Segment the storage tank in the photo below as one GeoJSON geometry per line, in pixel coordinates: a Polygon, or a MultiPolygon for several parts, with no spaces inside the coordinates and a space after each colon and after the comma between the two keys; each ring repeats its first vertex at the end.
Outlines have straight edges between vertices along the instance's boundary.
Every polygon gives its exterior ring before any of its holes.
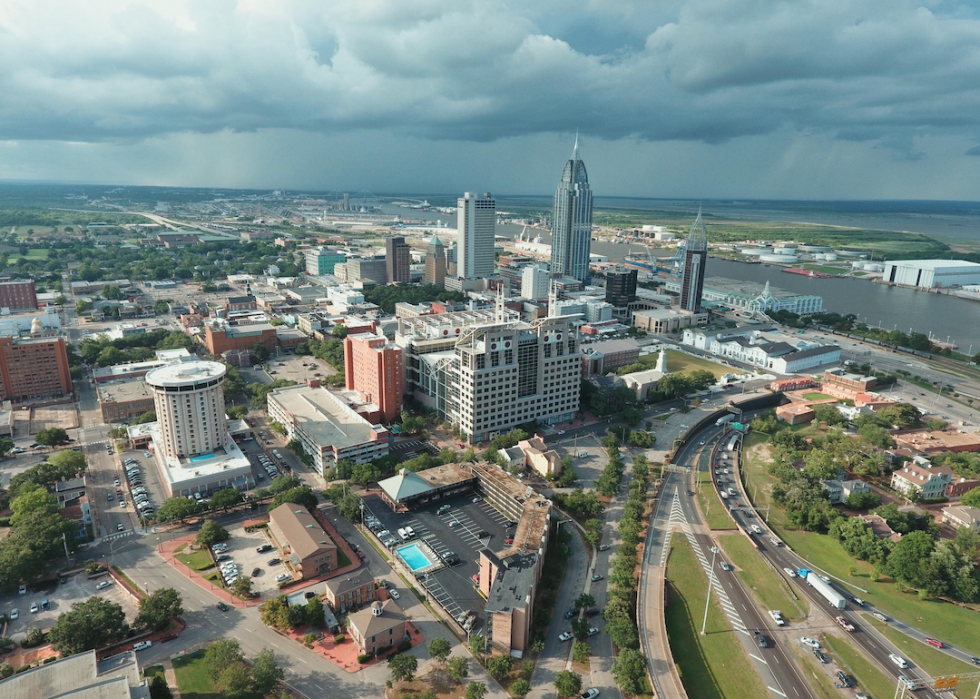
{"type": "Polygon", "coordinates": [[[847,250],[839,249],[834,251],[840,256],[848,257],[852,257],[863,258],[867,257],[867,253],[859,251],[847,250]]]}
{"type": "Polygon", "coordinates": [[[777,263],[794,263],[798,261],[798,257],[796,255],[784,254],[763,254],[758,257],[762,262],[777,263]]]}
{"type": "Polygon", "coordinates": [[[765,248],[743,248],[739,251],[743,254],[749,256],[757,256],[767,254],[771,251],[765,248]]]}
{"type": "Polygon", "coordinates": [[[773,253],[777,254],[792,255],[796,254],[796,248],[792,246],[777,246],[773,248],[773,253]]]}
{"type": "Polygon", "coordinates": [[[798,251],[803,252],[823,252],[821,253],[830,252],[834,249],[830,246],[818,245],[801,244],[797,246],[798,251]]]}
{"type": "Polygon", "coordinates": [[[836,254],[832,252],[827,252],[829,253],[824,253],[823,258],[828,261],[836,261],[838,258],[837,254],[836,254]]]}
{"type": "Polygon", "coordinates": [[[867,262],[862,264],[862,268],[866,271],[873,272],[884,272],[884,267],[882,264],[873,262],[867,262]]]}

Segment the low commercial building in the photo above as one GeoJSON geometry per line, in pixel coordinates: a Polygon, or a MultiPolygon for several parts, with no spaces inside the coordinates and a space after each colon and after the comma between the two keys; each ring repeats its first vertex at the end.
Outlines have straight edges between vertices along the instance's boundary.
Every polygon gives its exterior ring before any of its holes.
{"type": "Polygon", "coordinates": [[[522,440],[517,443],[524,456],[527,465],[541,476],[546,478],[560,473],[562,468],[561,458],[555,450],[549,450],[543,440],[537,437],[533,437],[527,440],[522,440]]]}
{"type": "Polygon", "coordinates": [[[255,297],[250,295],[245,296],[229,297],[227,300],[225,307],[226,311],[230,312],[253,311],[257,310],[257,303],[255,297]]]}
{"type": "Polygon", "coordinates": [[[662,369],[655,368],[646,370],[617,376],[613,379],[614,383],[622,385],[634,392],[638,400],[643,401],[651,399],[656,391],[658,383],[664,377],[665,373],[662,369]]]}
{"type": "Polygon", "coordinates": [[[493,648],[500,652],[521,657],[526,652],[530,628],[532,623],[536,586],[539,580],[538,570],[540,561],[537,553],[522,554],[517,553],[501,558],[487,549],[480,551],[481,575],[487,575],[492,580],[485,608],[491,632],[493,648]]]}
{"type": "Polygon", "coordinates": [[[923,499],[930,499],[944,497],[946,489],[953,479],[953,472],[949,467],[933,465],[926,462],[922,464],[910,463],[892,473],[891,488],[909,497],[916,493],[923,499]]]}
{"type": "Polygon", "coordinates": [[[178,361],[198,361],[197,357],[184,348],[172,350],[157,350],[156,359],[152,360],[94,368],[92,373],[95,383],[111,382],[142,377],[151,370],[178,361]]]}
{"type": "Polygon", "coordinates": [[[839,370],[825,370],[823,376],[823,382],[830,385],[837,386],[859,392],[871,390],[876,386],[877,379],[873,376],[864,376],[857,374],[849,373],[839,370]]]}
{"type": "Polygon", "coordinates": [[[639,310],[633,312],[632,319],[632,326],[652,334],[671,334],[680,332],[685,328],[707,323],[709,315],[705,312],[694,312],[678,308],[639,310]]]}
{"type": "Polygon", "coordinates": [[[952,500],[957,500],[970,491],[976,488],[980,488],[980,480],[970,479],[966,479],[962,477],[947,485],[946,496],[952,500]]]}
{"type": "Polygon", "coordinates": [[[95,649],[39,665],[35,668],[15,674],[0,682],[0,699],[150,699],[149,682],[141,677],[140,668],[134,652],[129,650],[98,662],[95,649]]]}
{"type": "Polygon", "coordinates": [[[769,384],[769,389],[775,392],[798,390],[813,387],[816,383],[809,377],[796,377],[792,378],[774,381],[769,384]]]}
{"type": "Polygon", "coordinates": [[[454,464],[447,464],[415,473],[402,468],[396,475],[378,482],[381,492],[381,497],[395,512],[406,512],[420,506],[464,492],[473,490],[477,483],[477,477],[468,465],[454,464]]]}
{"type": "Polygon", "coordinates": [[[883,281],[899,285],[930,289],[980,284],[980,264],[961,260],[949,260],[934,259],[930,260],[904,260],[884,263],[883,281]]]}
{"type": "Polygon", "coordinates": [[[318,472],[325,475],[340,459],[349,459],[357,463],[366,463],[389,454],[389,433],[383,426],[372,424],[359,415],[356,411],[328,390],[310,386],[300,385],[276,389],[267,396],[269,417],[285,427],[288,439],[296,439],[300,441],[306,454],[310,455],[318,472]]]}
{"type": "Polygon", "coordinates": [[[408,637],[407,626],[408,620],[393,600],[383,602],[377,600],[367,608],[348,616],[348,629],[359,654],[376,653],[396,646],[404,639],[408,637]]]}
{"type": "Polygon", "coordinates": [[[611,340],[582,345],[582,376],[603,375],[612,370],[635,363],[639,358],[640,346],[634,338],[611,340]]]}
{"type": "Polygon", "coordinates": [[[366,568],[362,567],[348,575],[336,577],[326,582],[326,600],[329,606],[336,612],[344,612],[361,608],[366,604],[373,603],[377,598],[377,586],[375,578],[366,568]]]}
{"type": "Polygon", "coordinates": [[[777,419],[781,420],[791,425],[802,424],[812,421],[815,417],[815,413],[812,407],[809,403],[792,403],[782,406],[778,406],[775,411],[777,419]]]}
{"type": "Polygon", "coordinates": [[[962,432],[955,430],[935,430],[922,429],[918,430],[905,430],[893,432],[892,436],[895,440],[898,447],[903,447],[919,453],[960,452],[975,452],[980,451],[980,437],[975,433],[962,432]]]}
{"type": "Polygon", "coordinates": [[[282,558],[292,570],[294,579],[299,580],[312,578],[336,569],[338,548],[317,520],[304,506],[291,503],[285,503],[271,511],[268,529],[271,538],[282,558]]]}
{"type": "Polygon", "coordinates": [[[270,352],[274,351],[277,344],[277,335],[276,328],[267,322],[253,323],[234,323],[221,319],[216,319],[205,324],[205,346],[213,356],[219,356],[228,350],[241,349],[252,349],[255,345],[260,345],[270,352]]]}
{"type": "Polygon", "coordinates": [[[105,423],[109,423],[127,421],[154,410],[154,404],[153,391],[142,378],[99,383],[97,387],[102,416],[105,423]]]}
{"type": "Polygon", "coordinates": [[[969,528],[976,532],[980,532],[980,509],[975,507],[961,506],[948,506],[942,509],[942,521],[949,524],[955,528],[969,528]]]}
{"type": "Polygon", "coordinates": [[[682,343],[712,354],[784,374],[808,371],[816,367],[839,362],[841,354],[840,348],[834,345],[822,346],[815,343],[785,336],[772,328],[742,328],[718,330],[701,330],[686,328],[683,333],[682,343]]]}
{"type": "Polygon", "coordinates": [[[0,308],[6,308],[12,311],[21,311],[38,309],[38,300],[34,280],[13,280],[0,282],[0,308]]]}

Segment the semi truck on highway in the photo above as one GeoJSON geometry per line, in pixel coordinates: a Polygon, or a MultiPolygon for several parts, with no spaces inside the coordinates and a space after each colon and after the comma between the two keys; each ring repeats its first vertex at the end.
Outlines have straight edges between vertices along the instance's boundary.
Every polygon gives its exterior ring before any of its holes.
{"type": "Polygon", "coordinates": [[[737,434],[732,436],[728,443],[727,448],[728,452],[733,452],[738,445],[739,435],[737,434]]]}
{"type": "Polygon", "coordinates": [[[735,414],[727,414],[716,421],[715,425],[718,426],[729,423],[733,422],[735,418],[735,414]]]}
{"type": "Polygon", "coordinates": [[[814,571],[804,568],[796,570],[799,577],[805,579],[808,584],[815,589],[835,608],[841,610],[845,608],[845,598],[839,593],[828,583],[822,580],[814,571]]]}

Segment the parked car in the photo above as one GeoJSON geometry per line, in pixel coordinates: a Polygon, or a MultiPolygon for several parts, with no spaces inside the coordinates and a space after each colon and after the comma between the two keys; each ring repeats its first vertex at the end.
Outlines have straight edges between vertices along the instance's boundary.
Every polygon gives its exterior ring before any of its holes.
{"type": "Polygon", "coordinates": [[[591,577],[592,582],[597,582],[603,580],[603,576],[600,574],[593,574],[591,577]]]}
{"type": "Polygon", "coordinates": [[[823,648],[819,641],[805,636],[802,636],[800,640],[802,644],[810,647],[816,649],[823,648]]]}
{"type": "Polygon", "coordinates": [[[599,629],[595,627],[590,627],[588,630],[588,636],[593,636],[599,633],[599,629]]]}
{"type": "Polygon", "coordinates": [[[599,551],[604,551],[609,549],[611,545],[607,544],[601,544],[599,547],[599,551]]]}
{"type": "Polygon", "coordinates": [[[19,610],[15,608],[10,611],[9,618],[12,620],[17,620],[19,617],[19,610]]]}
{"type": "Polygon", "coordinates": [[[567,631],[559,634],[559,641],[564,642],[571,640],[575,636],[571,632],[567,631]]]}
{"type": "Polygon", "coordinates": [[[152,641],[146,640],[148,641],[141,641],[133,644],[133,651],[141,651],[150,648],[152,645],[152,641]]]}
{"type": "Polygon", "coordinates": [[[388,591],[389,595],[392,599],[398,600],[400,597],[399,593],[398,593],[397,589],[392,588],[388,591]]]}
{"type": "Polygon", "coordinates": [[[580,695],[580,699],[595,699],[595,697],[599,696],[599,689],[595,688],[591,688],[584,692],[580,695]]]}
{"type": "Polygon", "coordinates": [[[31,614],[35,614],[39,612],[39,605],[35,602],[33,602],[30,607],[30,612],[31,614]]]}
{"type": "Polygon", "coordinates": [[[277,583],[282,582],[289,580],[291,576],[285,573],[276,576],[275,580],[277,583]]]}
{"type": "Polygon", "coordinates": [[[260,575],[261,575],[262,571],[260,568],[256,567],[251,572],[251,577],[256,577],[260,575]]]}
{"type": "Polygon", "coordinates": [[[100,582],[96,585],[96,589],[99,590],[104,589],[112,585],[112,581],[110,580],[105,580],[100,582]]]}
{"type": "Polygon", "coordinates": [[[178,633],[169,633],[160,638],[160,642],[165,643],[174,640],[178,638],[178,633]]]}

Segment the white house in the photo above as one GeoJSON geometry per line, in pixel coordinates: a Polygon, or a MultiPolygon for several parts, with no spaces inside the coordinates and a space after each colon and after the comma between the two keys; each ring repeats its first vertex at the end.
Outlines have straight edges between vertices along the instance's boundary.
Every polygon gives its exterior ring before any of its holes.
{"type": "Polygon", "coordinates": [[[943,521],[949,524],[955,528],[969,528],[974,530],[980,532],[980,509],[975,507],[961,506],[949,506],[942,509],[943,521]]]}
{"type": "Polygon", "coordinates": [[[953,471],[947,466],[935,466],[927,462],[923,464],[910,463],[892,473],[891,486],[894,490],[902,493],[907,497],[911,497],[914,492],[918,492],[922,499],[928,499],[944,497],[946,489],[953,477],[953,471]]]}
{"type": "Polygon", "coordinates": [[[684,328],[682,343],[716,355],[784,374],[803,372],[823,365],[838,363],[840,359],[840,348],[836,346],[825,346],[795,338],[788,338],[771,328],[744,328],[717,330],[707,330],[692,328],[684,328]]]}

